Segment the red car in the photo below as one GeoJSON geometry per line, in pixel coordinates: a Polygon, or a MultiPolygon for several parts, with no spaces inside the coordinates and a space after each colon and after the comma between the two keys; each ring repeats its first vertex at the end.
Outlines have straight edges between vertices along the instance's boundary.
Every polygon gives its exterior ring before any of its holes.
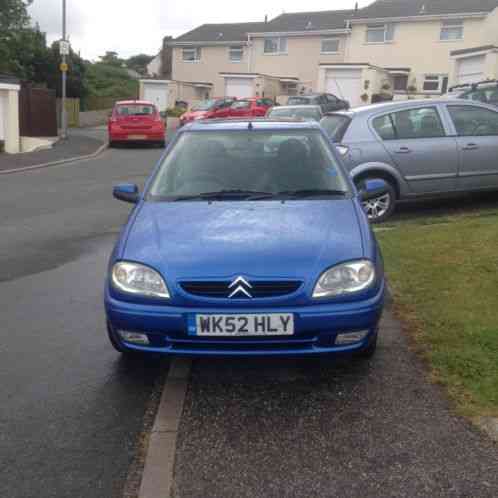
{"type": "Polygon", "coordinates": [[[164,148],[165,143],[165,125],[157,109],[153,103],[147,101],[133,100],[116,102],[108,124],[109,144],[111,147],[118,143],[135,142],[157,143],[164,148]]]}
{"type": "Polygon", "coordinates": [[[266,98],[248,98],[238,100],[232,104],[229,114],[230,117],[244,117],[265,116],[267,112],[271,107],[275,105],[272,99],[266,98]]]}
{"type": "Polygon", "coordinates": [[[195,105],[187,112],[180,117],[180,127],[192,121],[201,119],[224,118],[228,117],[229,115],[231,105],[237,100],[233,97],[225,97],[223,98],[215,98],[202,101],[195,105]]]}

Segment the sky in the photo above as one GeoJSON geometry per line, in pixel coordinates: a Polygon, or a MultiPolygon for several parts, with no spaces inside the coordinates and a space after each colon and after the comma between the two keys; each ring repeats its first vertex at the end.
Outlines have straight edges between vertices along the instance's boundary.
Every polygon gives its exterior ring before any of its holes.
{"type": "MultiPolygon", "coordinates": [[[[289,12],[352,9],[357,0],[253,0],[247,2],[242,0],[67,0],[67,29],[72,48],[86,59],[96,60],[107,51],[115,51],[124,58],[141,53],[155,55],[161,47],[163,37],[168,35],[175,37],[204,23],[263,21],[266,14],[271,19],[285,12],[289,12]]],[[[42,31],[46,32],[49,43],[62,37],[61,32],[62,0],[34,0],[29,12],[34,22],[38,23],[42,31]]],[[[368,4],[371,0],[358,0],[360,8],[368,4]]]]}

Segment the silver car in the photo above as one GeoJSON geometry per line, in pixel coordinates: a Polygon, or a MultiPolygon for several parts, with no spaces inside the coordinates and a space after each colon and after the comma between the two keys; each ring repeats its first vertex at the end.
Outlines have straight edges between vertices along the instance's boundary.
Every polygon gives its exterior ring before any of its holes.
{"type": "Polygon", "coordinates": [[[483,104],[450,99],[429,100],[425,99],[378,104],[330,114],[321,119],[322,126],[335,143],[358,188],[362,190],[374,190],[383,183],[387,185],[387,192],[364,203],[371,222],[382,222],[392,214],[397,200],[430,195],[498,189],[498,111],[495,107],[483,104]]]}
{"type": "Polygon", "coordinates": [[[286,106],[271,107],[267,112],[266,117],[272,118],[295,119],[301,119],[305,121],[319,121],[322,119],[323,115],[320,105],[290,105],[286,106]]]}

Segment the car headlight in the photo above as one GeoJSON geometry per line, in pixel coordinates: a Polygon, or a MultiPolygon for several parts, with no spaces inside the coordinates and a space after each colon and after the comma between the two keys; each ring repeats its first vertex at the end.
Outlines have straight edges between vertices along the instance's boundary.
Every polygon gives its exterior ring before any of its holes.
{"type": "Polygon", "coordinates": [[[344,263],[333,267],[323,273],[318,280],[313,292],[313,298],[321,298],[338,296],[358,292],[368,288],[375,281],[375,268],[372,262],[365,260],[344,263]]]}
{"type": "Polygon", "coordinates": [[[113,266],[112,273],[112,282],[115,287],[123,292],[151,297],[164,298],[170,298],[170,294],[164,280],[158,272],[146,266],[137,263],[127,262],[118,262],[113,266]]]}

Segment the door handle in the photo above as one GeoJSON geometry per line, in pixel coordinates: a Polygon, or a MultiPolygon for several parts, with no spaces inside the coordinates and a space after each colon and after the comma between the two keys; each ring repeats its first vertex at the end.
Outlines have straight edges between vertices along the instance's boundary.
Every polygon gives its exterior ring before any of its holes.
{"type": "Polygon", "coordinates": [[[400,154],[404,154],[411,153],[411,149],[410,149],[407,147],[400,147],[399,149],[395,151],[396,153],[400,154]]]}
{"type": "Polygon", "coordinates": [[[474,143],[470,143],[463,147],[463,150],[475,150],[479,148],[477,144],[474,143]]]}

